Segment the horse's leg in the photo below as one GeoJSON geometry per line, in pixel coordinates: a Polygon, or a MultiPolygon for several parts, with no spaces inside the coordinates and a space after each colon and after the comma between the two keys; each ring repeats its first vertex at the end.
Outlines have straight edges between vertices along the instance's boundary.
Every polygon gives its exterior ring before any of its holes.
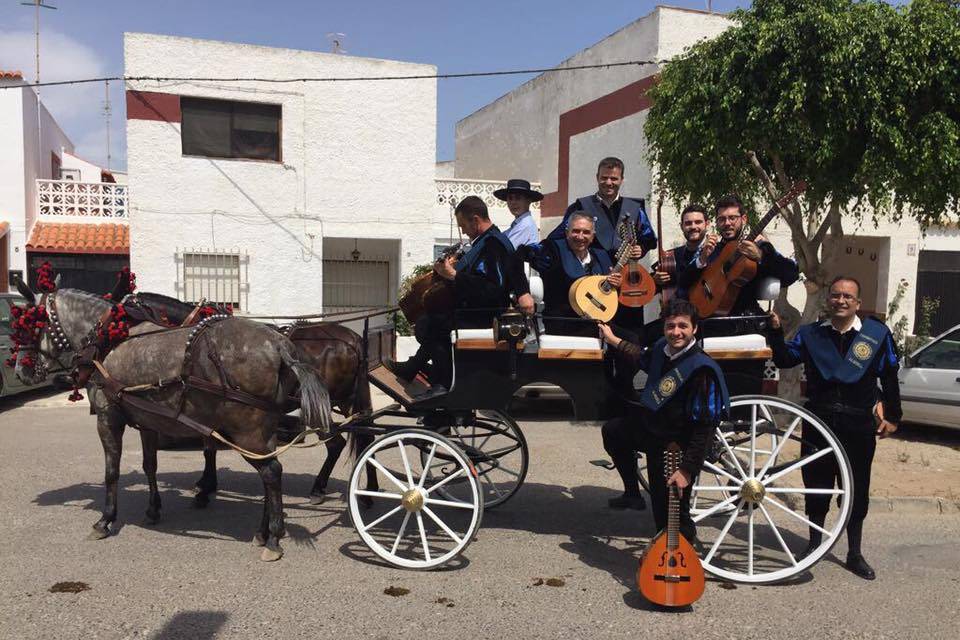
{"type": "Polygon", "coordinates": [[[116,520],[117,512],[117,503],[118,483],[120,472],[120,462],[122,450],[122,438],[125,425],[125,420],[118,410],[112,406],[107,406],[98,412],[97,421],[97,426],[105,457],[105,473],[104,477],[105,493],[104,507],[101,518],[93,525],[93,530],[89,535],[89,539],[102,539],[110,535],[110,524],[116,520]]]}
{"type": "Polygon", "coordinates": [[[204,508],[209,504],[210,496],[218,491],[217,470],[216,464],[217,454],[217,448],[216,441],[210,438],[205,438],[203,454],[205,463],[203,474],[196,484],[197,492],[193,501],[193,506],[197,508],[204,508]]]}
{"type": "Polygon", "coordinates": [[[267,532],[263,531],[263,522],[257,536],[265,537],[265,544],[260,556],[262,561],[273,561],[278,560],[284,555],[279,541],[285,534],[282,498],[282,467],[278,459],[274,458],[269,460],[259,461],[251,461],[253,465],[258,471],[264,484],[265,496],[265,509],[264,513],[267,520],[267,532]]]}
{"type": "Polygon", "coordinates": [[[321,469],[316,478],[310,493],[310,500],[311,504],[321,504],[324,500],[326,496],[325,490],[333,469],[346,445],[346,441],[343,436],[338,434],[334,437],[325,443],[327,454],[321,469]]]}
{"type": "Polygon", "coordinates": [[[140,428],[140,432],[143,454],[143,469],[148,481],[149,489],[149,498],[145,521],[150,526],[160,521],[161,511],[161,499],[158,488],[156,476],[157,470],[158,433],[152,430],[140,428]]]}

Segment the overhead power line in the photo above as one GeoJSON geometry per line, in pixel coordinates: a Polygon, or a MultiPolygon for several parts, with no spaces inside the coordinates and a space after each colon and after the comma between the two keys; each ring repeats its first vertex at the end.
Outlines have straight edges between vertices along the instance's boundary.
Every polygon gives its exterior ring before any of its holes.
{"type": "MultiPolygon", "coordinates": [[[[285,78],[250,77],[154,76],[114,76],[36,83],[28,84],[32,87],[39,87],[73,85],[113,81],[138,82],[144,81],[169,82],[255,82],[281,84],[314,82],[319,83],[342,82],[390,81],[469,78],[551,73],[596,69],[606,69],[631,66],[640,66],[654,64],[661,64],[667,61],[645,60],[632,60],[609,63],[530,69],[455,73],[407,75],[365,76],[347,77],[307,77],[285,78]]],[[[1,89],[17,88],[24,85],[5,85],[1,89]]]]}

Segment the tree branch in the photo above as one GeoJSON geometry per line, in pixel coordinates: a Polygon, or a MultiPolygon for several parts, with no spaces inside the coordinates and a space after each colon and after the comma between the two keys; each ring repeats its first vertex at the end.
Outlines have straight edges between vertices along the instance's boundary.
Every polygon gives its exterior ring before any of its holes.
{"type": "Polygon", "coordinates": [[[833,230],[835,235],[842,236],[842,228],[840,224],[840,202],[834,199],[831,203],[830,208],[827,214],[821,222],[818,229],[811,239],[814,246],[819,247],[822,243],[828,230],[833,230]]]}

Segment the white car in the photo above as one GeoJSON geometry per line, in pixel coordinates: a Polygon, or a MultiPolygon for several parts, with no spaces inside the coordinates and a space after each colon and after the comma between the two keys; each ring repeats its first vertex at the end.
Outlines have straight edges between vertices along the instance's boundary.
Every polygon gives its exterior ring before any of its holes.
{"type": "Polygon", "coordinates": [[[910,355],[900,364],[899,379],[904,421],[955,428],[960,428],[960,325],[956,325],[910,355]]]}

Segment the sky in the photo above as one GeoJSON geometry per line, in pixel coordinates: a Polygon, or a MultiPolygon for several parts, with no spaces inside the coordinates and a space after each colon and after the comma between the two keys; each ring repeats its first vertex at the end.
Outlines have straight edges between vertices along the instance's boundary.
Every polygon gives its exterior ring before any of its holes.
{"type": "MultiPolygon", "coordinates": [[[[439,73],[450,73],[551,67],[648,13],[658,4],[650,0],[582,0],[466,1],[414,0],[165,0],[161,2],[96,0],[43,0],[57,10],[41,9],[41,82],[123,75],[123,32],[144,32],[318,51],[331,51],[329,32],[344,32],[343,47],[348,54],[437,65],[439,73]]],[[[41,89],[41,98],[74,143],[78,155],[103,166],[106,160],[105,86],[96,84],[41,89]]],[[[437,160],[453,160],[455,123],[534,76],[518,76],[440,80],[438,86],[437,160]]],[[[0,0],[0,70],[22,70],[27,81],[34,78],[34,7],[21,5],[22,0],[0,0]]],[[[125,169],[125,108],[121,83],[110,83],[112,169],[125,169]]],[[[713,0],[713,11],[724,12],[750,4],[741,0],[713,0]]],[[[706,1],[671,0],[671,5],[705,10],[706,1]]]]}

